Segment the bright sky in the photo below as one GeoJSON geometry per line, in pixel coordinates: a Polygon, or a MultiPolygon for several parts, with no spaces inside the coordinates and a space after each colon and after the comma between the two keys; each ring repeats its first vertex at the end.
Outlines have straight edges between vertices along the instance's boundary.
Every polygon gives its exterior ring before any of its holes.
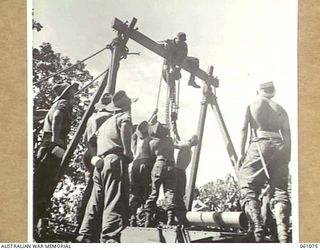
{"type": "MultiPolygon", "coordinates": [[[[265,81],[274,80],[277,92],[274,99],[288,111],[292,128],[293,146],[293,158],[290,164],[291,173],[297,173],[297,1],[291,0],[184,0],[134,0],[33,0],[34,18],[44,26],[41,32],[33,32],[33,46],[37,46],[43,42],[50,42],[54,50],[71,58],[73,62],[80,60],[99,50],[112,41],[116,34],[110,26],[115,16],[123,21],[131,21],[134,16],[138,19],[136,26],[143,34],[156,41],[172,38],[180,31],[185,31],[190,54],[200,59],[200,67],[205,71],[209,65],[214,65],[214,75],[220,79],[220,86],[217,90],[218,102],[234,145],[238,151],[239,132],[245,108],[256,94],[256,85],[265,81]]],[[[124,89],[131,97],[139,97],[139,101],[133,105],[133,121],[137,122],[149,118],[155,106],[163,59],[130,40],[127,45],[131,52],[141,52],[141,56],[130,56],[121,62],[116,89],[124,89]]],[[[224,178],[227,173],[234,173],[212,110],[208,110],[197,181],[197,186],[219,178],[224,178]]],[[[196,132],[200,109],[201,91],[187,86],[188,74],[184,72],[181,83],[180,107],[178,125],[180,135],[183,139],[187,139],[196,132]]],[[[87,66],[92,75],[96,76],[106,69],[110,62],[111,53],[107,51],[88,61],[87,66]]],[[[161,95],[160,118],[163,118],[165,96],[161,95]]],[[[165,84],[161,92],[165,94],[165,84]]]]}

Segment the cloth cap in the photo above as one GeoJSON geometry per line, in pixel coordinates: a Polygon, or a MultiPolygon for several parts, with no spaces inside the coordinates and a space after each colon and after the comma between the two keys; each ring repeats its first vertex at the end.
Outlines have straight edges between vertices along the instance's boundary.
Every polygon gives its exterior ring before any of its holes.
{"type": "Polygon", "coordinates": [[[112,99],[112,95],[108,93],[105,93],[102,97],[99,102],[95,104],[95,109],[99,110],[106,109],[106,106],[111,103],[112,99]]]}
{"type": "Polygon", "coordinates": [[[139,99],[137,98],[129,98],[126,93],[125,91],[121,90],[117,92],[116,92],[112,98],[112,101],[107,105],[106,106],[106,110],[113,112],[113,111],[117,111],[126,110],[130,107],[132,103],[136,102],[139,99]]]}
{"type": "Polygon", "coordinates": [[[159,122],[158,122],[153,125],[149,126],[148,130],[149,136],[156,138],[162,138],[166,137],[169,133],[169,130],[167,126],[168,125],[162,124],[159,122]]]}
{"type": "Polygon", "coordinates": [[[177,38],[178,36],[179,40],[184,41],[188,40],[186,38],[186,34],[183,32],[179,32],[177,35],[177,38]]]}
{"type": "Polygon", "coordinates": [[[259,95],[263,97],[270,98],[274,97],[275,93],[275,88],[273,82],[274,81],[270,81],[268,82],[262,83],[258,85],[258,90],[257,90],[259,95]]]}
{"type": "Polygon", "coordinates": [[[76,91],[78,90],[79,84],[77,83],[70,84],[66,83],[58,83],[54,85],[53,88],[54,91],[57,96],[54,101],[55,102],[59,100],[63,97],[72,89],[74,89],[76,91]]]}

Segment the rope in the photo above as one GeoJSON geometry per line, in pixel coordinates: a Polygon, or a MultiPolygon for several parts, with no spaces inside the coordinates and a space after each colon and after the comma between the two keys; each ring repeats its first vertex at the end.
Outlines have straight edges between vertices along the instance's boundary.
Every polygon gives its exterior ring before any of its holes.
{"type": "MultiPolygon", "coordinates": [[[[159,84],[158,90],[156,103],[156,107],[150,118],[148,119],[148,123],[150,123],[152,119],[156,116],[158,112],[159,100],[160,100],[161,86],[163,77],[162,76],[162,71],[161,74],[159,84]]],[[[163,63],[162,70],[163,70],[164,65],[163,63]]]]}
{"type": "Polygon", "coordinates": [[[107,46],[102,49],[91,55],[75,64],[68,67],[51,75],[40,80],[35,83],[35,85],[39,84],[49,79],[66,71],[82,63],[96,55],[107,49],[107,46]]]}
{"type": "Polygon", "coordinates": [[[79,94],[86,89],[96,81],[96,80],[109,71],[109,68],[106,69],[106,70],[99,75],[86,85],[75,93],[75,95],[78,95],[79,94]]]}
{"type": "Polygon", "coordinates": [[[164,65],[164,63],[162,67],[161,75],[159,83],[158,91],[156,105],[156,110],[158,110],[160,96],[161,88],[162,80],[163,76],[162,78],[162,73],[164,65]]]}
{"type": "Polygon", "coordinates": [[[170,87],[168,84],[167,89],[167,95],[166,100],[165,115],[166,123],[170,131],[170,124],[171,126],[170,121],[170,87]]]}
{"type": "Polygon", "coordinates": [[[180,94],[180,78],[178,81],[177,96],[176,98],[177,102],[176,100],[177,111],[179,108],[180,94]]]}
{"type": "MultiPolygon", "coordinates": [[[[43,120],[46,115],[48,111],[49,110],[35,110],[34,113],[34,123],[35,121],[39,121],[43,120]]],[[[90,86],[90,85],[104,74],[108,72],[109,70],[109,68],[105,70],[105,71],[95,78],[89,83],[81,89],[76,92],[75,95],[81,94],[79,93],[81,92],[90,86]]]]}

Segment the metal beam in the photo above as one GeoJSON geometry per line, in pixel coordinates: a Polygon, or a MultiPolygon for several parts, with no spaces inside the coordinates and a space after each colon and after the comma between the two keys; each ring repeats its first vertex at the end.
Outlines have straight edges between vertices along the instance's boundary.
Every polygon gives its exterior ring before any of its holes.
{"type": "MultiPolygon", "coordinates": [[[[166,59],[168,58],[166,49],[161,45],[144,35],[138,31],[129,27],[119,19],[115,18],[114,22],[112,27],[116,30],[120,32],[126,33],[128,36],[130,38],[153,52],[166,59]]],[[[209,75],[204,71],[202,69],[198,69],[195,73],[195,77],[196,76],[204,81],[208,84],[213,85],[216,87],[218,87],[213,79],[213,77],[209,75]]],[[[185,60],[182,65],[182,68],[187,71],[191,73],[192,72],[191,65],[185,60]]]]}

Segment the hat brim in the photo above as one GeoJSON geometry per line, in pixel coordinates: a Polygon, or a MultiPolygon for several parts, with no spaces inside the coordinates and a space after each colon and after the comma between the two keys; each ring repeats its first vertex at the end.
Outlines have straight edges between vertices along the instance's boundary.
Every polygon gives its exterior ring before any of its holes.
{"type": "Polygon", "coordinates": [[[61,99],[67,92],[71,90],[71,88],[76,88],[76,89],[78,88],[78,84],[76,83],[74,83],[72,84],[62,91],[62,93],[54,99],[54,103],[55,102],[61,99]]]}
{"type": "Polygon", "coordinates": [[[108,111],[112,112],[117,111],[125,110],[129,107],[130,107],[131,104],[136,102],[139,99],[137,98],[130,98],[130,105],[128,106],[120,107],[116,107],[113,102],[112,102],[107,105],[106,105],[105,109],[108,111]]]}

